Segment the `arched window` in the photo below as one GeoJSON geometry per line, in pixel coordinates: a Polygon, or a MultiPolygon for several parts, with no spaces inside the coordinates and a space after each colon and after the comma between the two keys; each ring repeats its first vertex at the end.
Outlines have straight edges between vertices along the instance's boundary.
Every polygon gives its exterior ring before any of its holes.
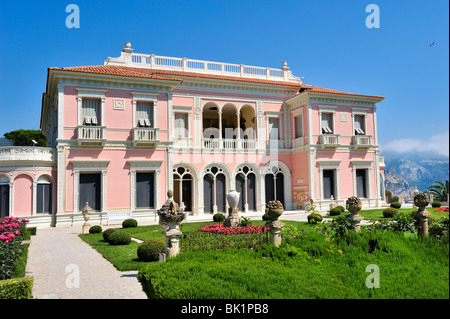
{"type": "Polygon", "coordinates": [[[214,166],[206,169],[205,174],[203,179],[204,187],[204,212],[208,213],[219,212],[224,213],[226,208],[226,178],[222,168],[219,168],[214,166]]]}
{"type": "Polygon", "coordinates": [[[256,210],[256,176],[253,168],[247,166],[243,166],[238,169],[236,177],[236,191],[240,192],[240,197],[238,207],[239,211],[252,211],[256,210]]]}
{"type": "Polygon", "coordinates": [[[274,166],[265,174],[265,187],[266,203],[272,200],[277,200],[281,202],[284,207],[285,203],[284,180],[285,177],[283,171],[278,167],[274,166]]]}
{"type": "Polygon", "coordinates": [[[192,201],[193,197],[192,193],[193,187],[193,178],[191,172],[189,168],[182,167],[178,167],[173,170],[174,192],[174,199],[180,206],[184,203],[186,213],[187,212],[192,212],[192,201]]]}

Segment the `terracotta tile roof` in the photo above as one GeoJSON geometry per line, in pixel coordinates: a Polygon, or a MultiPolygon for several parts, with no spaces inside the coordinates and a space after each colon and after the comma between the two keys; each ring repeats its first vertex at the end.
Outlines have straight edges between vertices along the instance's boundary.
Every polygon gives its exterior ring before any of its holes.
{"type": "Polygon", "coordinates": [[[108,66],[102,65],[96,65],[92,66],[88,66],[68,67],[61,68],[53,67],[48,69],[55,70],[75,72],[86,73],[98,74],[120,76],[133,77],[163,80],[182,81],[181,79],[173,78],[169,78],[161,76],[153,75],[152,72],[142,72],[145,71],[152,71],[149,70],[109,65],[108,66]]]}
{"type": "Polygon", "coordinates": [[[381,96],[357,94],[333,90],[299,83],[258,79],[244,78],[229,76],[214,75],[189,72],[163,70],[159,70],[110,65],[95,65],[93,66],[86,66],[70,67],[56,68],[58,67],[49,68],[49,70],[56,70],[74,72],[98,74],[132,77],[163,80],[178,81],[184,81],[176,77],[186,77],[212,79],[225,80],[243,82],[285,86],[299,89],[299,93],[296,95],[306,92],[312,92],[332,94],[339,94],[366,97],[385,98],[381,96]]]}
{"type": "MultiPolygon", "coordinates": [[[[351,93],[340,91],[314,86],[303,84],[302,85],[299,92],[296,96],[305,92],[315,92],[320,93],[335,94],[348,95],[355,96],[368,97],[384,99],[384,97],[383,96],[373,95],[368,95],[351,93]]],[[[293,97],[291,97],[286,100],[288,100],[293,97]]]]}

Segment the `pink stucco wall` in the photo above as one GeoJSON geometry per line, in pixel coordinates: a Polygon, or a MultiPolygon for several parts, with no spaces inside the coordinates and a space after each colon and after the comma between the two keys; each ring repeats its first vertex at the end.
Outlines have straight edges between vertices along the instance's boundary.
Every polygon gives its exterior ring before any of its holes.
{"type": "Polygon", "coordinates": [[[67,211],[73,211],[74,207],[73,197],[74,191],[74,179],[73,181],[74,166],[69,162],[72,160],[108,160],[110,161],[107,167],[107,174],[106,178],[107,182],[106,189],[107,194],[106,207],[109,210],[131,209],[131,189],[130,166],[127,160],[148,160],[163,161],[160,167],[160,178],[159,182],[160,192],[160,203],[164,202],[165,200],[167,174],[166,169],[166,158],[165,151],[159,151],[146,149],[138,150],[110,149],[69,149],[67,152],[67,158],[66,181],[65,185],[66,189],[66,203],[65,207],[67,211]]]}
{"type": "MultiPolygon", "coordinates": [[[[131,130],[134,126],[132,121],[133,117],[133,105],[132,107],[133,96],[130,92],[140,92],[136,91],[113,89],[108,89],[105,94],[104,121],[101,126],[107,126],[106,135],[107,139],[112,140],[131,140],[131,130]],[[124,109],[114,109],[114,99],[119,99],[124,100],[125,104],[124,109]]],[[[72,139],[76,138],[78,122],[78,103],[77,99],[78,95],[77,87],[71,86],[65,86],[64,91],[64,138],[72,139]]],[[[160,130],[160,140],[168,140],[168,135],[167,133],[168,125],[167,111],[168,107],[168,97],[167,93],[160,93],[157,97],[157,118],[156,125],[160,130]]],[[[148,91],[144,93],[150,93],[148,91]]]]}
{"type": "MultiPolygon", "coordinates": [[[[330,106],[335,107],[335,125],[333,134],[340,134],[340,144],[347,145],[351,144],[351,139],[354,134],[353,130],[352,115],[352,109],[355,106],[345,105],[340,105],[324,104],[312,103],[312,115],[311,120],[313,139],[314,143],[318,143],[319,138],[318,135],[322,134],[320,131],[320,123],[319,106],[330,106]],[[347,114],[347,121],[341,121],[341,114],[347,114]]],[[[375,136],[374,123],[374,118],[373,109],[370,107],[358,107],[358,109],[365,109],[367,116],[367,120],[366,135],[375,136]]]]}
{"type": "Polygon", "coordinates": [[[16,176],[14,180],[14,216],[18,217],[27,216],[31,216],[33,208],[33,178],[30,176],[25,174],[21,174],[16,176]]]}
{"type": "MultiPolygon", "coordinates": [[[[316,161],[325,160],[341,161],[339,164],[339,177],[340,197],[341,199],[354,196],[353,183],[353,166],[352,161],[373,161],[370,165],[371,171],[371,197],[376,197],[376,187],[375,178],[376,170],[374,166],[374,155],[370,152],[316,152],[316,161]]],[[[316,162],[315,170],[316,180],[316,198],[320,200],[320,166],[318,162],[316,162]]]]}

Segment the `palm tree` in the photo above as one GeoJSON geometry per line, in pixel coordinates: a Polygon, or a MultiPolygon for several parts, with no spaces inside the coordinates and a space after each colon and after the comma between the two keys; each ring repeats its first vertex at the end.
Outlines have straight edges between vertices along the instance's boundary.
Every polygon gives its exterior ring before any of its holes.
{"type": "Polygon", "coordinates": [[[426,193],[431,194],[433,194],[434,198],[434,200],[443,202],[447,201],[447,199],[449,192],[449,182],[450,181],[446,180],[444,182],[436,181],[435,180],[435,185],[430,186],[426,192],[426,193]]]}

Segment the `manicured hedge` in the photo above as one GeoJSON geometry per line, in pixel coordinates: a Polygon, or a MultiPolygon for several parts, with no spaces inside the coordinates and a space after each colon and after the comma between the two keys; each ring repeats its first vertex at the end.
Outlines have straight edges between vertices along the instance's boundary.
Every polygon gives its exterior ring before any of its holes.
{"type": "Polygon", "coordinates": [[[279,248],[269,245],[260,246],[254,249],[233,249],[224,251],[216,250],[183,253],[165,262],[152,263],[139,268],[138,279],[149,298],[176,299],[315,299],[379,298],[386,299],[422,299],[449,298],[449,248],[448,241],[440,241],[432,237],[422,241],[417,239],[416,234],[405,235],[404,233],[389,231],[364,231],[360,233],[350,232],[342,239],[330,238],[319,230],[289,236],[283,235],[283,243],[279,248]],[[366,280],[370,273],[366,271],[368,265],[377,265],[381,271],[380,288],[370,290],[366,285],[366,280]],[[416,277],[420,273],[420,280],[416,277]]]}
{"type": "Polygon", "coordinates": [[[32,299],[33,277],[26,277],[24,278],[17,278],[6,280],[0,281],[0,299],[32,299]]]}

